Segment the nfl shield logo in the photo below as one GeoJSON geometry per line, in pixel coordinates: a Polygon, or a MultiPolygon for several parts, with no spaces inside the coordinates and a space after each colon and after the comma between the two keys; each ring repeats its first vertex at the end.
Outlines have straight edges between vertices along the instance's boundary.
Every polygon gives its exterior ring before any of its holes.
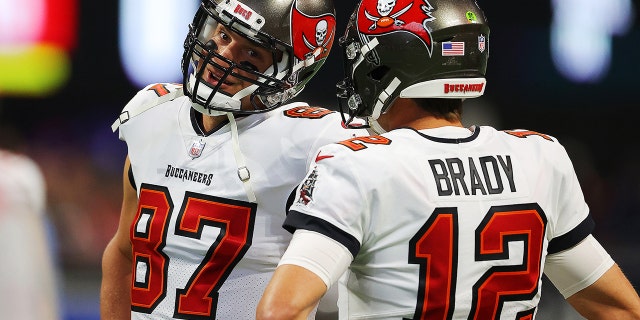
{"type": "Polygon", "coordinates": [[[206,143],[201,140],[193,140],[189,150],[189,156],[193,158],[193,159],[197,158],[201,155],[206,143]]]}
{"type": "Polygon", "coordinates": [[[478,48],[481,53],[484,52],[484,51],[486,47],[486,41],[485,36],[481,35],[479,35],[478,38],[478,48]]]}

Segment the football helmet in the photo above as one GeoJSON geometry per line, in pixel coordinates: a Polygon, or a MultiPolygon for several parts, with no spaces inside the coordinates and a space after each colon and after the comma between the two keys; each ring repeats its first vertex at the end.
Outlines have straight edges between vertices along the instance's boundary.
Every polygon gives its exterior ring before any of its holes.
{"type": "Polygon", "coordinates": [[[373,126],[380,115],[385,112],[397,97],[410,98],[471,98],[483,95],[486,82],[484,77],[489,53],[489,29],[483,12],[474,0],[362,0],[351,16],[344,34],[340,41],[344,57],[345,79],[337,84],[338,103],[343,115],[348,114],[350,118],[344,120],[348,126],[356,117],[365,119],[373,126]]]}
{"type": "Polygon", "coordinates": [[[329,53],[334,40],[336,23],[334,6],[332,0],[203,0],[195,15],[184,44],[185,49],[182,60],[183,86],[184,94],[190,97],[196,110],[208,115],[219,115],[229,112],[243,114],[265,112],[273,109],[297,95],[321,67],[329,53]],[[253,65],[244,61],[232,61],[218,52],[218,45],[212,39],[220,26],[224,27],[225,32],[232,32],[269,51],[270,66],[264,71],[259,70],[253,65]],[[235,78],[251,84],[247,87],[235,93],[224,92],[220,87],[225,81],[235,78]],[[242,107],[241,99],[248,96],[251,103],[242,107]],[[214,77],[216,81],[206,82],[205,77],[214,77]],[[212,75],[204,75],[207,71],[212,75]]]}

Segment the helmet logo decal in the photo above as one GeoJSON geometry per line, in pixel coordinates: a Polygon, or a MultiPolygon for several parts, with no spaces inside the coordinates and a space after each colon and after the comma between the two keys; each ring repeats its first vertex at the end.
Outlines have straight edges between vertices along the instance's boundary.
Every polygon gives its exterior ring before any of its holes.
{"type": "Polygon", "coordinates": [[[433,7],[427,0],[363,0],[358,10],[358,29],[362,34],[371,35],[379,35],[401,30],[410,32],[420,37],[427,47],[430,54],[432,51],[432,39],[426,23],[436,18],[432,15],[433,7]],[[370,12],[378,12],[374,15],[370,12]]]}
{"type": "Polygon", "coordinates": [[[244,22],[250,25],[254,30],[260,30],[264,24],[265,20],[263,17],[250,7],[236,0],[227,0],[222,2],[216,7],[216,11],[220,13],[225,12],[231,16],[235,17],[244,22]]]}
{"type": "Polygon", "coordinates": [[[463,93],[472,92],[476,92],[481,93],[483,92],[483,88],[485,84],[483,81],[478,83],[444,83],[444,93],[447,94],[457,92],[463,93]]]}
{"type": "Polygon", "coordinates": [[[481,35],[478,36],[478,48],[481,53],[484,52],[484,51],[486,47],[486,40],[485,36],[481,34],[481,35]]]}
{"type": "Polygon", "coordinates": [[[336,24],[335,15],[329,14],[313,17],[306,15],[294,7],[292,15],[292,25],[301,26],[303,28],[293,28],[293,41],[294,55],[300,60],[305,60],[311,54],[314,56],[316,61],[325,57],[329,54],[333,41],[336,24]]]}
{"type": "MultiPolygon", "coordinates": [[[[328,23],[324,20],[320,20],[316,25],[316,44],[317,46],[321,46],[323,44],[327,34],[328,28],[328,23]]],[[[302,37],[306,40],[306,37],[302,37]]],[[[308,44],[308,41],[304,42],[308,44]]]]}
{"type": "Polygon", "coordinates": [[[365,8],[364,12],[367,18],[374,23],[368,28],[371,30],[375,30],[379,26],[384,28],[393,25],[399,26],[405,24],[405,22],[397,18],[409,10],[414,3],[409,3],[407,6],[400,10],[395,13],[391,14],[396,4],[396,0],[378,0],[376,8],[380,16],[380,17],[371,15],[365,8]]]}
{"type": "Polygon", "coordinates": [[[477,17],[474,12],[468,11],[467,11],[465,15],[468,21],[473,23],[477,22],[477,17]]]}
{"type": "Polygon", "coordinates": [[[464,56],[465,54],[465,43],[463,42],[455,41],[457,42],[452,42],[446,41],[448,42],[442,42],[442,56],[464,56]]]}
{"type": "Polygon", "coordinates": [[[239,2],[234,10],[234,13],[242,17],[246,20],[249,20],[253,12],[249,10],[242,7],[240,3],[239,2]]]}

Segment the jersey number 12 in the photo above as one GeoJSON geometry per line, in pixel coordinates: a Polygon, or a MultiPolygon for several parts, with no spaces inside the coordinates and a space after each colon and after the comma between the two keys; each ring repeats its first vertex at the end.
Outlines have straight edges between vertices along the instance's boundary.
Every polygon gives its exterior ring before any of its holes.
{"type": "MultiPolygon", "coordinates": [[[[531,300],[535,297],[541,275],[541,260],[547,220],[541,208],[536,204],[524,204],[522,205],[498,206],[491,208],[480,225],[476,228],[474,241],[475,247],[475,261],[493,261],[509,259],[509,242],[522,241],[524,245],[522,265],[496,265],[487,270],[473,285],[473,301],[468,319],[498,319],[505,301],[531,300]]],[[[459,243],[457,208],[437,208],[428,220],[410,241],[409,262],[420,266],[420,283],[414,319],[429,319],[442,320],[451,319],[455,306],[456,279],[458,267],[457,259],[459,243]]],[[[535,310],[531,309],[518,313],[516,320],[532,319],[535,310]]]]}

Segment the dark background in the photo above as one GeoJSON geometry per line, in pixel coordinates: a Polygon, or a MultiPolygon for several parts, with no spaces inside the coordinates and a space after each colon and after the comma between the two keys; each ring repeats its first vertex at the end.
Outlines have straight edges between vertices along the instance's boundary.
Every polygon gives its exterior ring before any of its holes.
{"type": "MultiPolygon", "coordinates": [[[[637,247],[640,241],[640,167],[637,101],[640,48],[640,28],[637,20],[627,34],[612,38],[612,66],[602,81],[594,84],[574,84],[562,77],[555,69],[550,56],[549,31],[552,15],[550,1],[485,1],[477,1],[485,12],[491,27],[488,81],[484,97],[470,101],[465,111],[469,115],[468,124],[494,125],[499,129],[524,128],[556,136],[568,150],[597,224],[595,234],[627,273],[636,286],[640,285],[640,257],[637,247]]],[[[68,84],[52,95],[38,98],[0,96],[0,144],[17,149],[33,157],[41,166],[47,180],[49,208],[56,241],[55,248],[59,260],[66,317],[70,319],[95,319],[96,315],[101,253],[117,226],[121,195],[121,170],[126,151],[125,146],[110,129],[120,110],[139,89],[128,81],[120,64],[118,46],[118,2],[79,1],[79,43],[72,53],[72,74],[68,84]]],[[[337,42],[325,66],[298,98],[331,108],[335,107],[335,82],[342,77],[341,53],[337,42]]],[[[339,35],[344,31],[346,20],[356,2],[336,0],[339,35]]],[[[176,65],[181,61],[166,61],[166,65],[176,65]]]]}

